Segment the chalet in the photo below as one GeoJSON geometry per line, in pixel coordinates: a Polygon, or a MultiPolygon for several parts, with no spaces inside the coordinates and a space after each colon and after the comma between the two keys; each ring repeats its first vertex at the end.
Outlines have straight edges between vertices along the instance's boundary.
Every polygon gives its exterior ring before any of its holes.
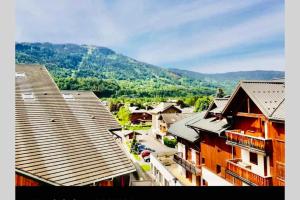
{"type": "Polygon", "coordinates": [[[267,186],[271,185],[278,186],[285,185],[284,177],[285,175],[285,127],[284,102],[285,98],[284,93],[284,80],[272,80],[270,81],[241,81],[233,93],[229,98],[216,98],[209,107],[207,111],[179,121],[170,126],[169,132],[177,137],[178,145],[178,153],[174,155],[174,159],[181,167],[181,175],[188,178],[193,185],[234,185],[267,186]]]}
{"type": "Polygon", "coordinates": [[[281,186],[285,185],[285,98],[285,85],[284,80],[273,80],[269,81],[241,81],[233,93],[221,114],[227,119],[230,124],[231,128],[226,131],[227,142],[225,142],[233,148],[233,154],[232,159],[227,160],[227,166],[226,173],[234,178],[233,183],[236,185],[281,186]]]}
{"type": "Polygon", "coordinates": [[[226,140],[224,132],[228,127],[226,119],[219,118],[219,113],[225,105],[228,99],[219,98],[214,100],[207,111],[202,112],[187,119],[182,120],[174,124],[170,127],[169,132],[176,136],[178,143],[178,153],[173,157],[181,166],[182,175],[189,179],[193,185],[220,185],[227,186],[232,184],[225,180],[225,176],[226,162],[223,157],[231,158],[231,148],[225,144],[226,140]],[[192,169],[198,169],[198,173],[194,173],[197,171],[192,169]]]}
{"type": "Polygon", "coordinates": [[[142,109],[138,109],[138,107],[129,107],[130,115],[130,121],[132,124],[147,123],[151,123],[152,121],[152,115],[151,115],[149,110],[142,109]]]}
{"type": "Polygon", "coordinates": [[[160,122],[159,117],[160,119],[161,114],[172,113],[182,113],[182,112],[179,108],[175,106],[177,104],[172,103],[162,102],[157,106],[150,112],[152,116],[152,124],[151,131],[152,135],[156,138],[161,138],[160,129],[160,122]]]}
{"type": "Polygon", "coordinates": [[[120,185],[123,186],[129,184],[129,174],[136,170],[133,164],[113,138],[111,131],[116,130],[121,128],[108,110],[101,104],[96,96],[92,92],[76,91],[60,91],[44,66],[36,65],[16,65],[15,94],[16,115],[15,146],[15,179],[16,186],[38,186],[43,185],[66,186],[87,186],[91,185],[104,186],[120,185]]]}

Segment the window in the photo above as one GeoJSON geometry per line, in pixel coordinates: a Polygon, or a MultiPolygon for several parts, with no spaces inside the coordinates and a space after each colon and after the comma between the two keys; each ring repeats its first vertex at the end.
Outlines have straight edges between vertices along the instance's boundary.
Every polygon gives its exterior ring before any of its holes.
{"type": "Polygon", "coordinates": [[[217,164],[216,167],[216,171],[219,176],[221,173],[221,166],[217,164]]]}
{"type": "Polygon", "coordinates": [[[68,93],[64,94],[63,95],[64,99],[67,100],[75,100],[73,95],[68,93]]]}
{"type": "Polygon", "coordinates": [[[202,164],[205,164],[205,159],[206,158],[202,157],[202,164]]]}
{"type": "Polygon", "coordinates": [[[258,157],[256,153],[250,152],[250,162],[253,164],[257,165],[258,163],[258,157]]]}

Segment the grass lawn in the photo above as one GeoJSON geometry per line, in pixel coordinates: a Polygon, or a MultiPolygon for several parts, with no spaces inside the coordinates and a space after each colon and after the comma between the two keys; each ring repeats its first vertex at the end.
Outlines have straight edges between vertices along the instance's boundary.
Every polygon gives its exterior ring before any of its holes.
{"type": "Polygon", "coordinates": [[[150,171],[151,169],[150,165],[148,164],[142,164],[141,166],[142,170],[146,172],[146,171],[150,171]]]}
{"type": "Polygon", "coordinates": [[[133,154],[133,157],[138,161],[142,160],[141,159],[139,155],[135,154],[133,154]]]}
{"type": "Polygon", "coordinates": [[[149,130],[151,128],[151,124],[150,126],[136,125],[133,125],[126,127],[128,130],[149,130]]]}

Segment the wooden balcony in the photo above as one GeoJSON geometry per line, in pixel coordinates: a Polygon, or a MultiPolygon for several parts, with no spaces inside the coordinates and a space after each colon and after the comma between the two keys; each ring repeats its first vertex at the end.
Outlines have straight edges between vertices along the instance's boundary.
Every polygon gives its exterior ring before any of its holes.
{"type": "Polygon", "coordinates": [[[188,171],[197,176],[201,175],[201,166],[199,165],[197,165],[189,161],[182,158],[182,154],[181,153],[177,153],[176,155],[175,153],[173,160],[178,164],[188,171]]]}
{"type": "MultiPolygon", "coordinates": [[[[229,130],[231,131],[226,131],[225,134],[227,138],[226,144],[239,146],[243,148],[250,149],[248,150],[254,151],[265,154],[269,152],[271,150],[272,140],[261,137],[259,137],[248,134],[247,130],[245,135],[241,130],[229,130]]],[[[261,135],[262,134],[256,133],[257,135],[261,135]]]]}
{"type": "Polygon", "coordinates": [[[252,186],[269,186],[271,185],[272,177],[268,176],[261,176],[250,170],[252,169],[247,168],[239,163],[239,162],[243,161],[240,159],[236,159],[232,160],[228,160],[227,162],[227,166],[226,173],[227,173],[234,177],[239,179],[248,184],[252,186]]]}

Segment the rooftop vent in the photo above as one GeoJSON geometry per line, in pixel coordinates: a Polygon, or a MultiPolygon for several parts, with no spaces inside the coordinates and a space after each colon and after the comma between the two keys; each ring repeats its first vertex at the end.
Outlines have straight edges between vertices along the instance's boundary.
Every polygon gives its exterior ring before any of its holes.
{"type": "Polygon", "coordinates": [[[16,78],[22,78],[26,77],[24,71],[23,73],[19,72],[16,72],[15,75],[16,78]]]}
{"type": "Polygon", "coordinates": [[[74,96],[72,94],[66,93],[67,94],[63,94],[64,99],[67,100],[75,100],[74,96]]]}
{"type": "Polygon", "coordinates": [[[34,100],[34,96],[33,93],[23,93],[22,96],[23,100],[34,100]]]}

